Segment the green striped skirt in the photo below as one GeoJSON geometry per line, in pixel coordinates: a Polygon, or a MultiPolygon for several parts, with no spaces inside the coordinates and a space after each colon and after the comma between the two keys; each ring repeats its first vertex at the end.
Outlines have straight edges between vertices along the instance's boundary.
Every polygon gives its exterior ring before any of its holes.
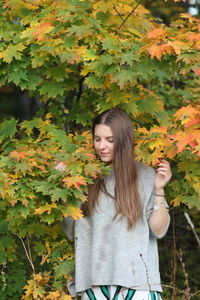
{"type": "Polygon", "coordinates": [[[134,289],[127,288],[119,286],[96,286],[91,289],[88,289],[82,293],[81,300],[133,300],[162,300],[162,299],[159,292],[153,291],[138,291],[134,289]]]}

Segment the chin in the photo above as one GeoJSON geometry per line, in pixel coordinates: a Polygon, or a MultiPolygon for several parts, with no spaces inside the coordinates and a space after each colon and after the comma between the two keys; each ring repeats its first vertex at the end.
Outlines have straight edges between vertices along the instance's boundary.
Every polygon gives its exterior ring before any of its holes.
{"type": "Polygon", "coordinates": [[[101,161],[105,163],[110,164],[111,162],[111,160],[110,159],[102,158],[101,157],[101,161]]]}

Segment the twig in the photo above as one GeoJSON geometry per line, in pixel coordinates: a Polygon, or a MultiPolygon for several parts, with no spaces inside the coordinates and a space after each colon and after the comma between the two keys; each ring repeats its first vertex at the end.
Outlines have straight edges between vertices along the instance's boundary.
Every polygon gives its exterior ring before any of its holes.
{"type": "Polygon", "coordinates": [[[186,212],[184,212],[184,215],[187,221],[193,232],[198,244],[199,247],[200,245],[200,240],[195,230],[195,227],[188,213],[186,212]]]}
{"type": "Polygon", "coordinates": [[[35,279],[34,277],[36,273],[35,274],[35,269],[32,259],[30,248],[30,244],[28,239],[27,238],[28,244],[28,251],[25,244],[23,240],[19,235],[15,233],[15,234],[20,240],[23,246],[25,253],[30,264],[32,268],[33,272],[33,277],[34,287],[36,298],[36,300],[38,300],[36,285],[35,279]],[[29,254],[28,252],[29,250],[29,254]]]}
{"type": "Polygon", "coordinates": [[[123,21],[119,27],[120,30],[121,28],[125,23],[128,19],[134,12],[140,4],[141,4],[142,0],[140,0],[137,4],[133,9],[123,21]]]}
{"type": "Polygon", "coordinates": [[[190,290],[188,278],[188,273],[186,271],[185,264],[183,260],[182,254],[181,250],[179,253],[177,250],[177,255],[182,266],[183,271],[185,278],[186,289],[184,290],[185,298],[186,300],[190,300],[192,296],[192,294],[190,292],[191,288],[190,290]]]}
{"type": "Polygon", "coordinates": [[[15,234],[20,240],[23,246],[25,253],[30,264],[32,268],[34,275],[35,273],[35,268],[31,258],[29,255],[28,251],[23,240],[19,235],[15,233],[15,234]]]}
{"type": "Polygon", "coordinates": [[[30,242],[28,236],[27,237],[28,250],[29,256],[31,261],[33,262],[30,248],[30,242]]]}
{"type": "Polygon", "coordinates": [[[116,11],[118,15],[122,20],[123,22],[124,20],[124,19],[121,14],[120,14],[116,8],[115,4],[113,7],[115,11],[116,11]]]}
{"type": "MultiPolygon", "coordinates": [[[[181,290],[178,288],[174,287],[170,285],[164,284],[162,284],[162,287],[169,288],[173,290],[175,290],[180,293],[183,294],[185,294],[185,290],[181,290]]],[[[194,296],[200,293],[200,290],[196,291],[195,293],[191,293],[191,298],[190,299],[194,296]]]]}

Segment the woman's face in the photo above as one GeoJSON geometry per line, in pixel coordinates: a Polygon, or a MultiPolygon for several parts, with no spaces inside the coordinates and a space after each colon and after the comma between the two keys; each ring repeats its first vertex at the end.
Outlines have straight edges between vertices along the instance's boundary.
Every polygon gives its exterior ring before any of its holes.
{"type": "Polygon", "coordinates": [[[100,124],[95,126],[94,135],[94,147],[98,156],[103,162],[111,164],[113,159],[114,152],[113,135],[111,128],[109,126],[102,124],[100,124]]]}

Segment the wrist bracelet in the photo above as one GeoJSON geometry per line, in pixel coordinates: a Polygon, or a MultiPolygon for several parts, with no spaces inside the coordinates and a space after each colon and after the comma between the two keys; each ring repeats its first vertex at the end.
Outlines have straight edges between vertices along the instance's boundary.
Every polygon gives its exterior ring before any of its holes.
{"type": "Polygon", "coordinates": [[[163,206],[168,209],[169,207],[169,206],[165,198],[164,199],[164,200],[159,203],[154,202],[153,210],[156,211],[158,211],[160,208],[159,204],[163,206]]]}
{"type": "Polygon", "coordinates": [[[162,194],[162,195],[154,193],[155,196],[160,197],[165,197],[165,194],[162,194]]]}

